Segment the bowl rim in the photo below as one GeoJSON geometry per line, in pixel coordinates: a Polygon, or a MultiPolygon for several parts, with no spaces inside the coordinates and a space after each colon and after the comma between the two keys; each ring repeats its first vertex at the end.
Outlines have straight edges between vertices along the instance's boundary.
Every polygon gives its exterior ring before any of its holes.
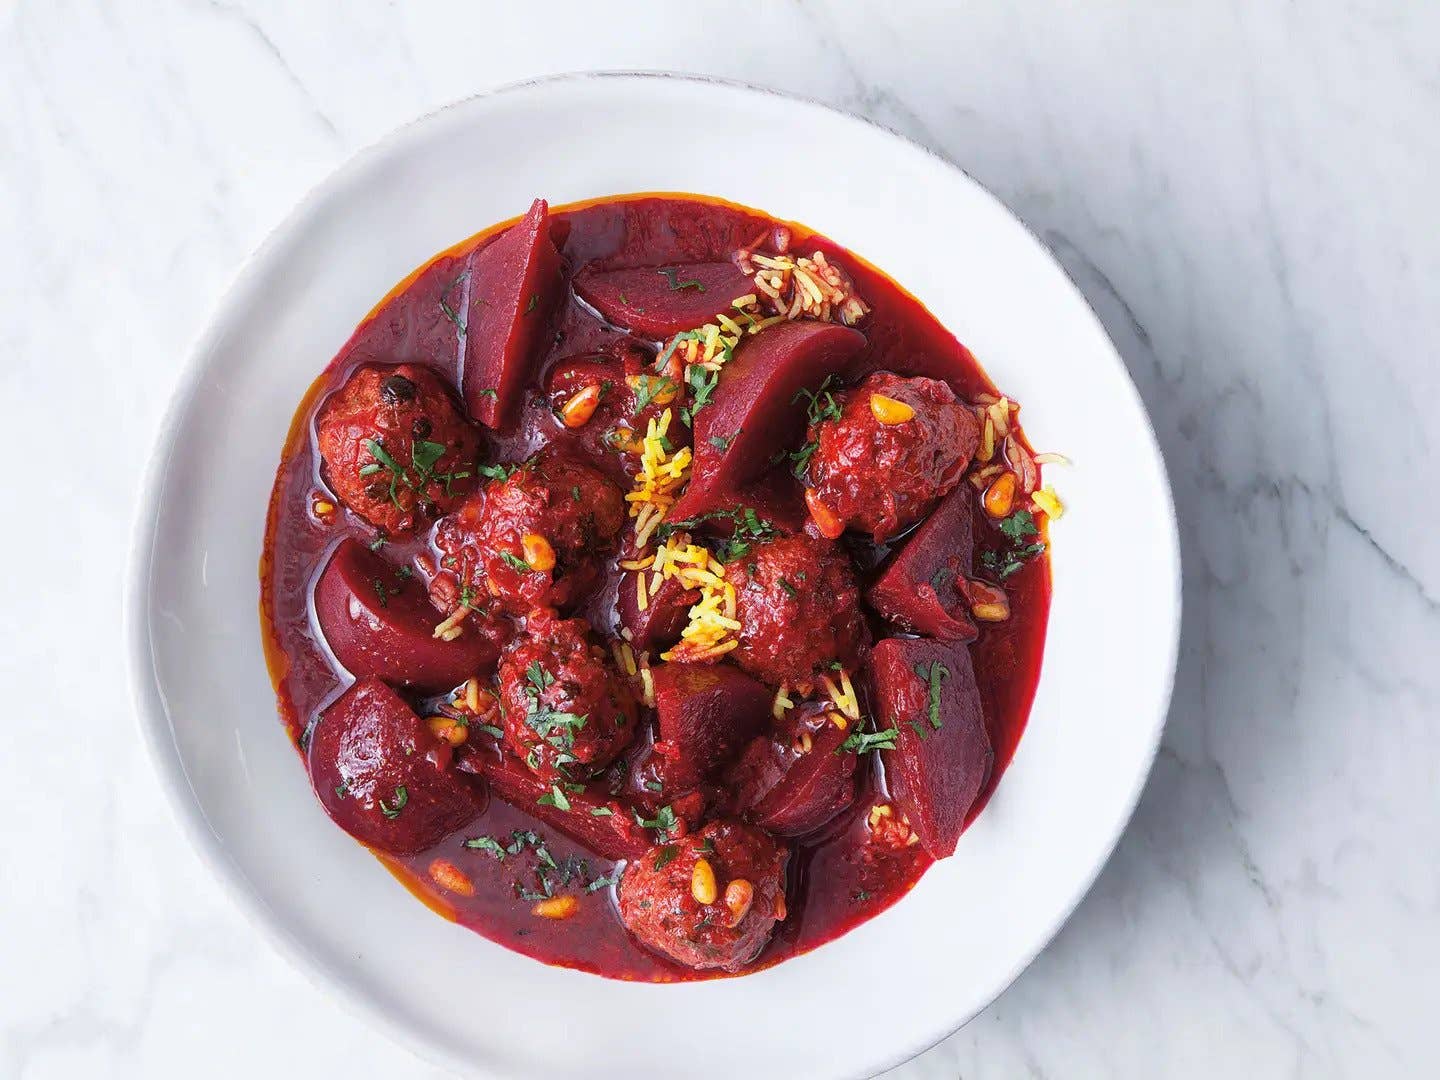
{"type": "Polygon", "coordinates": [[[133,711],[168,806],[201,861],[254,929],[314,986],[358,1019],[377,1021],[391,1039],[424,1061],[465,1072],[468,1063],[452,1059],[350,985],[329,975],[304,942],[277,921],[210,826],[181,760],[155,668],[147,600],[153,578],[155,528],[165,489],[166,473],[183,418],[192,404],[203,376],[203,361],[224,335],[219,316],[254,278],[287,233],[325,203],[350,174],[387,150],[393,141],[442,115],[482,101],[545,86],[600,80],[692,83],[764,95],[825,112],[877,129],[968,179],[976,190],[1029,235],[1056,268],[1109,347],[1121,384],[1136,406],[1162,483],[1170,604],[1174,615],[1167,645],[1161,705],[1151,723],[1141,769],[1137,769],[1113,831],[1094,864],[1029,951],[1020,956],[990,997],[972,1012],[955,1017],[921,1039],[864,1066],[875,1076],[919,1056],[960,1030],[1003,994],[1057,935],[1092,888],[1129,825],[1154,765],[1172,703],[1180,646],[1183,597],[1178,521],[1168,468],[1152,420],[1120,354],[1087,297],[1051,249],[1032,228],[964,168],[937,151],[883,123],[812,97],[736,79],[664,70],[600,69],[568,71],[508,82],[459,98],[406,120],[355,151],[308,189],[242,260],[207,309],[201,327],[186,348],[185,359],[162,417],[140,480],[127,553],[122,623],[133,711]]]}

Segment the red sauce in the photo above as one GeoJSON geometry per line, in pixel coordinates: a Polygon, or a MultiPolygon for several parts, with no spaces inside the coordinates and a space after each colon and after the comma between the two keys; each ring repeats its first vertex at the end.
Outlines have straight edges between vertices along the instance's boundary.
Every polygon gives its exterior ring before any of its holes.
{"type": "MultiPolygon", "coordinates": [[[[363,363],[427,365],[453,387],[464,350],[454,315],[455,284],[467,255],[508,225],[508,221],[441,254],[407,278],[371,312],[301,401],[282,455],[270,503],[261,569],[261,611],[265,648],[283,722],[299,748],[320,712],[353,682],[334,662],[312,619],[313,585],[330,552],[347,536],[370,544],[376,529],[340,506],[324,482],[314,420],[321,404],[363,363]]],[[[424,852],[403,858],[377,857],[427,905],[486,937],[539,960],[627,980],[668,981],[713,977],[662,958],[632,940],[617,916],[613,891],[604,882],[615,866],[492,793],[480,817],[424,852]],[[545,870],[553,890],[580,898],[573,916],[560,921],[536,917],[531,910],[543,885],[536,871],[545,870]],[[486,835],[508,844],[515,831],[543,836],[544,856],[530,843],[503,857],[462,845],[465,838],[486,835]],[[473,882],[473,895],[457,895],[434,884],[430,866],[442,856],[473,882]]],[[[965,401],[997,390],[973,358],[916,299],[863,259],[797,224],[777,222],[755,211],[695,195],[636,195],[551,210],[564,257],[572,268],[722,262],[765,230],[785,225],[797,252],[820,251],[847,270],[871,311],[862,324],[868,368],[911,373],[914,357],[943,358],[950,387],[965,401]]],[[[878,752],[859,757],[857,797],[850,808],[813,835],[791,840],[785,918],[751,969],[774,964],[828,942],[900,900],[932,862],[919,846],[884,848],[868,842],[870,808],[885,799],[878,752]]],[[[1040,555],[1003,580],[1011,615],[1004,623],[982,623],[971,652],[994,760],[991,776],[968,814],[973,821],[999,783],[1023,732],[1040,670],[1050,594],[1048,557],[1040,555]]],[[[551,441],[565,441],[627,488],[626,460],[564,427],[555,416],[556,387],[566,390],[572,375],[556,366],[590,354],[615,357],[622,334],[569,292],[551,322],[555,332],[526,392],[517,422],[504,434],[484,431],[481,461],[518,462],[551,441]]],[[[614,628],[618,574],[613,557],[606,562],[608,580],[582,613],[602,636],[614,628]]],[[[384,552],[392,562],[434,568],[430,537],[423,527],[415,535],[390,537],[384,552]]],[[[653,736],[646,733],[622,759],[633,770],[629,798],[646,807],[645,765],[653,736]]],[[[982,512],[975,513],[977,577],[982,553],[1009,550],[1012,543],[982,512]]],[[[863,575],[880,563],[886,550],[852,534],[843,540],[863,575]]],[[[429,703],[410,695],[421,716],[429,703]]]]}

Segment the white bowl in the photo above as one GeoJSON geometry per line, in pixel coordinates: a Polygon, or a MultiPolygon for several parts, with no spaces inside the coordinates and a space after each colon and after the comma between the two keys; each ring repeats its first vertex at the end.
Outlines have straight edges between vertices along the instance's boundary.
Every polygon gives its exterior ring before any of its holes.
{"type": "Polygon", "coordinates": [[[1048,252],[1000,203],[949,163],[888,131],[823,106],[737,85],[656,75],[577,75],[526,83],[465,101],[409,125],[354,159],[312,193],[249,261],[194,350],[155,451],[136,527],[127,622],[137,708],[158,769],[192,838],[242,907],[295,962],[431,1058],[461,1071],[502,1075],[813,1076],[870,1073],[901,1062],[951,1033],[1002,991],[1049,940],[1095,878],[1133,809],[1163,728],[1176,656],[1180,604],[1177,532],[1162,460],[1140,401],[1100,323],[1048,252]],[[371,306],[410,270],[474,231],[523,210],[537,193],[556,203],[636,190],[706,192],[808,224],[869,259],[917,295],[976,355],[1001,388],[1023,403],[1027,431],[1038,447],[1068,453],[1075,467],[1050,473],[1071,510],[1053,529],[1054,596],[1042,675],[1027,731],[994,798],[958,847],[894,907],[826,947],[744,978],[674,985],[626,984],[540,964],[438,918],[324,816],[278,720],[260,645],[257,572],[267,500],[288,423],[305,390],[371,306]]]}

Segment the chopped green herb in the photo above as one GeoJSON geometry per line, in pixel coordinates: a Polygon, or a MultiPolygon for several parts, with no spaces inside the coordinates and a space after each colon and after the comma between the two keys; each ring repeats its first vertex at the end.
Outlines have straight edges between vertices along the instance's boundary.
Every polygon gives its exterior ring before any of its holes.
{"type": "Polygon", "coordinates": [[[940,567],[931,577],[930,582],[931,588],[937,592],[951,579],[955,576],[954,571],[947,567],[940,567]]]}
{"type": "Polygon", "coordinates": [[[661,268],[656,272],[665,277],[672,292],[688,288],[694,288],[703,293],[705,289],[704,285],[697,279],[682,282],[678,280],[679,268],[661,268]]]}
{"type": "Polygon", "coordinates": [[[477,727],[482,731],[497,739],[503,739],[504,733],[502,729],[494,725],[486,724],[478,724],[477,727]]]}
{"type": "Polygon", "coordinates": [[[598,817],[604,817],[613,816],[613,812],[609,807],[603,806],[599,806],[590,808],[589,812],[591,816],[598,817]]]}
{"type": "Polygon", "coordinates": [[[686,373],[686,382],[691,394],[691,400],[688,413],[692,417],[702,409],[708,406],[718,385],[719,371],[706,369],[698,365],[690,365],[686,373]]]}
{"type": "Polygon", "coordinates": [[[520,557],[510,552],[502,551],[499,554],[501,558],[507,565],[516,570],[523,573],[533,572],[531,567],[520,557]]]}
{"type": "Polygon", "coordinates": [[[335,793],[337,797],[342,798],[347,797],[349,790],[348,780],[343,780],[340,784],[335,787],[335,793]]]}
{"type": "Polygon", "coordinates": [[[933,728],[938,729],[942,726],[940,715],[940,703],[941,681],[950,675],[948,668],[938,660],[927,664],[918,664],[914,669],[917,676],[928,683],[929,705],[928,704],[929,722],[933,728]]]}
{"type": "Polygon", "coordinates": [[[492,837],[484,835],[468,839],[463,842],[466,848],[482,850],[490,854],[499,861],[503,861],[506,857],[506,848],[492,837]]]}
{"type": "Polygon", "coordinates": [[[798,590],[786,579],[782,577],[778,580],[781,587],[792,599],[798,596],[798,590]]]}
{"type": "Polygon", "coordinates": [[[552,784],[551,790],[538,798],[537,805],[549,805],[563,811],[568,811],[571,807],[568,797],[558,784],[552,784]]]}
{"type": "Polygon", "coordinates": [[[792,474],[801,481],[805,481],[809,466],[814,454],[818,449],[818,441],[811,440],[806,442],[799,450],[791,452],[788,456],[792,464],[792,474]]]}
{"type": "Polygon", "coordinates": [[[538,294],[532,294],[530,297],[525,310],[525,314],[528,314],[535,309],[538,304],[539,299],[538,294]]]}
{"type": "Polygon", "coordinates": [[[862,754],[874,751],[895,749],[899,731],[894,726],[878,732],[855,732],[845,739],[837,749],[835,753],[848,752],[862,754]]]}
{"type": "Polygon", "coordinates": [[[653,819],[646,819],[637,812],[634,814],[636,822],[641,828],[653,828],[667,833],[674,828],[678,820],[670,804],[660,808],[653,819]]]}
{"type": "Polygon", "coordinates": [[[387,805],[384,800],[380,800],[379,806],[383,815],[388,819],[393,820],[398,817],[401,811],[408,804],[408,793],[406,787],[402,785],[396,787],[391,805],[387,805]]]}
{"type": "Polygon", "coordinates": [[[586,893],[592,893],[604,888],[610,887],[618,884],[620,873],[619,869],[615,869],[607,876],[601,876],[594,879],[585,886],[586,893]]]}
{"type": "Polygon", "coordinates": [[[382,535],[378,535],[369,543],[369,549],[373,552],[378,551],[389,542],[387,538],[382,535]]]}
{"type": "Polygon", "coordinates": [[[658,375],[641,375],[634,378],[635,399],[631,415],[637,415],[654,402],[656,397],[672,393],[678,389],[671,378],[658,375]]]}
{"type": "Polygon", "coordinates": [[[493,480],[506,480],[519,470],[524,467],[524,463],[482,465],[478,467],[479,474],[493,480]]]}
{"type": "Polygon", "coordinates": [[[655,780],[648,780],[644,782],[644,786],[649,790],[658,792],[663,790],[663,783],[655,780]]]}
{"type": "Polygon", "coordinates": [[[813,392],[803,388],[796,393],[792,399],[792,404],[797,404],[804,398],[807,403],[807,424],[814,425],[826,420],[839,420],[842,414],[840,407],[831,390],[835,376],[827,375],[819,388],[813,392]]]}
{"type": "Polygon", "coordinates": [[[653,865],[653,869],[657,871],[661,869],[674,859],[679,853],[679,845],[673,844],[667,844],[658,849],[653,865]]]}
{"type": "Polygon", "coordinates": [[[387,587],[382,579],[376,578],[371,581],[372,587],[376,594],[380,605],[383,608],[387,607],[389,594],[387,587]]]}
{"type": "Polygon", "coordinates": [[[717,449],[723,452],[727,450],[730,444],[733,440],[733,436],[730,438],[726,438],[716,435],[709,436],[708,442],[717,449]]]}
{"type": "Polygon", "coordinates": [[[484,388],[475,392],[475,396],[481,398],[485,398],[498,399],[498,391],[493,388],[484,388]]]}
{"type": "Polygon", "coordinates": [[[571,490],[572,501],[577,502],[577,503],[582,501],[581,491],[578,485],[572,485],[571,490]]]}

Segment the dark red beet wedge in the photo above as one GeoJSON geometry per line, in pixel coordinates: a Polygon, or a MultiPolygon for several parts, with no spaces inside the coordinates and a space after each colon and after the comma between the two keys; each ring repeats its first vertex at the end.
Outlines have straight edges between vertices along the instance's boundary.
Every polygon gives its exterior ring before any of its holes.
{"type": "Polygon", "coordinates": [[[964,644],[892,638],[875,645],[869,663],[873,705],[881,729],[893,725],[900,731],[894,749],[883,753],[887,784],[897,807],[905,814],[924,848],[937,859],[953,854],[969,810],[989,777],[994,757],[984,721],[980,697],[968,649],[964,644]]]}
{"type": "Polygon", "coordinates": [[[712,404],[695,414],[693,477],[684,495],[667,517],[679,521],[711,511],[746,504],[745,489],[773,466],[777,454],[787,453],[802,442],[807,419],[804,400],[795,401],[800,390],[817,388],[829,374],[842,374],[865,346],[865,337],[858,331],[838,325],[814,322],[790,322],[774,326],[747,340],[724,367],[712,404]]]}
{"type": "Polygon", "coordinates": [[[446,691],[476,674],[486,678],[494,668],[500,647],[489,627],[472,614],[459,637],[447,642],[432,636],[440,617],[419,580],[351,538],[338,545],[317,582],[314,599],[316,620],[335,658],[357,678],[373,676],[428,692],[446,691]]]}
{"type": "Polygon", "coordinates": [[[774,693],[757,681],[729,665],[699,665],[672,663],[652,668],[660,739],[656,751],[667,758],[666,780],[679,789],[699,783],[728,761],[739,748],[769,723],[774,693]]]}
{"type": "Polygon", "coordinates": [[[523,219],[472,254],[468,267],[465,345],[461,382],[465,405],[472,419],[493,429],[504,427],[512,419],[524,387],[541,352],[549,319],[563,292],[562,260],[550,237],[547,203],[537,198],[523,219]]]}
{"type": "Polygon", "coordinates": [[[969,483],[962,483],[950,493],[889,560],[866,595],[871,608],[899,630],[965,643],[975,639],[978,632],[969,612],[968,602],[958,586],[973,573],[973,515],[976,496],[969,483]]]}
{"type": "Polygon", "coordinates": [[[574,277],[574,291],[609,322],[656,341],[705,325],[721,312],[733,312],[733,301],[754,291],[751,280],[732,262],[712,262],[640,267],[605,271],[584,270],[574,277]]]}
{"type": "Polygon", "coordinates": [[[615,860],[636,858],[650,846],[650,839],[621,803],[609,795],[603,784],[595,781],[580,791],[561,790],[561,799],[555,796],[553,783],[538,777],[510,754],[495,758],[486,756],[479,766],[494,794],[580,843],[600,856],[615,860]],[[569,809],[553,804],[562,801],[569,809]]]}

